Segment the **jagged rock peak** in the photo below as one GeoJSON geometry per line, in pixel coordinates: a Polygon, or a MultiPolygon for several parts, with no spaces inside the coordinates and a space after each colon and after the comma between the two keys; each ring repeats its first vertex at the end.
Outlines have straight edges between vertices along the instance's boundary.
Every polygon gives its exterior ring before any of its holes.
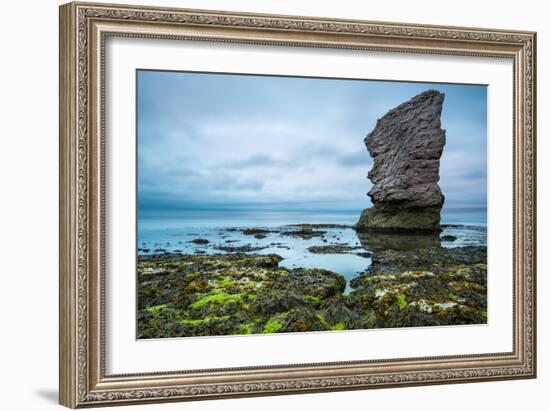
{"type": "Polygon", "coordinates": [[[374,161],[368,176],[374,185],[368,194],[374,206],[364,211],[357,225],[359,232],[371,229],[386,231],[439,231],[440,212],[444,199],[438,184],[440,159],[445,143],[445,131],[441,127],[441,115],[445,95],[435,90],[428,90],[403,103],[391,110],[378,120],[374,130],[365,137],[365,143],[370,154],[374,161]]]}

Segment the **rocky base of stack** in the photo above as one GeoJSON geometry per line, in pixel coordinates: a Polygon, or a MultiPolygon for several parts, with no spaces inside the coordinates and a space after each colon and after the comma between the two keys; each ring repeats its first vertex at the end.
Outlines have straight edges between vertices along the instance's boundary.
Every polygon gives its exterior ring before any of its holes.
{"type": "Polygon", "coordinates": [[[414,209],[403,209],[381,208],[374,206],[363,211],[355,227],[357,232],[366,232],[368,231],[394,233],[424,233],[428,234],[441,232],[440,221],[440,207],[433,207],[414,209]]]}

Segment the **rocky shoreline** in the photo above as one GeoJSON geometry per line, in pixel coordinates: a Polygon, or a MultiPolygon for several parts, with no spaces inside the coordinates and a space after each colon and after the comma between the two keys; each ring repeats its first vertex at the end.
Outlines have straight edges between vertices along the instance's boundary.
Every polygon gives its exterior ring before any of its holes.
{"type": "MultiPolygon", "coordinates": [[[[204,255],[165,252],[138,256],[138,339],[151,338],[279,333],[441,325],[482,324],[487,322],[487,281],[486,246],[466,246],[449,249],[436,245],[419,249],[368,249],[372,262],[368,268],[350,281],[351,292],[345,294],[346,280],[341,274],[318,268],[290,268],[279,266],[282,259],[278,254],[263,255],[245,254],[237,249],[226,254],[204,255]]],[[[292,230],[306,240],[314,233],[323,230],[321,226],[304,225],[292,230]]],[[[310,252],[327,253],[348,253],[355,247],[318,247],[310,252]]],[[[266,234],[252,230],[245,234],[253,236],[266,234]]]]}

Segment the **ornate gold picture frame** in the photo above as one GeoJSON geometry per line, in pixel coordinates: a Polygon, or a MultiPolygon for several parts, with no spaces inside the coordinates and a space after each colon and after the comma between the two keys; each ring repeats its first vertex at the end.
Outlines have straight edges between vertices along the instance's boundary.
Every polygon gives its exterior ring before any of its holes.
{"type": "Polygon", "coordinates": [[[284,394],[527,378],[536,377],[536,265],[535,155],[536,151],[536,34],[531,32],[325,19],[316,18],[84,3],[70,3],[60,7],[60,403],[71,408],[122,404],[284,394]],[[239,367],[112,375],[106,373],[105,258],[105,132],[105,42],[113,37],[248,44],[262,46],[306,47],[406,53],[417,55],[443,55],[506,59],[513,62],[513,150],[513,250],[503,250],[513,254],[513,349],[509,352],[493,352],[482,354],[364,360],[239,367]]]}

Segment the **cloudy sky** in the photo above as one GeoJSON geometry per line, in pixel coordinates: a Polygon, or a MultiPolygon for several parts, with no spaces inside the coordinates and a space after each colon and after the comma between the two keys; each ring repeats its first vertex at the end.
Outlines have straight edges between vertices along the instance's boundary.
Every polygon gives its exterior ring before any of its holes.
{"type": "Polygon", "coordinates": [[[372,185],[366,176],[373,163],[362,140],[387,111],[423,91],[434,88],[446,94],[441,125],[446,131],[447,141],[441,161],[441,187],[446,199],[445,208],[482,208],[486,206],[486,86],[298,78],[148,71],[138,71],[138,202],[140,210],[360,210],[371,205],[367,193],[372,185]]]}

